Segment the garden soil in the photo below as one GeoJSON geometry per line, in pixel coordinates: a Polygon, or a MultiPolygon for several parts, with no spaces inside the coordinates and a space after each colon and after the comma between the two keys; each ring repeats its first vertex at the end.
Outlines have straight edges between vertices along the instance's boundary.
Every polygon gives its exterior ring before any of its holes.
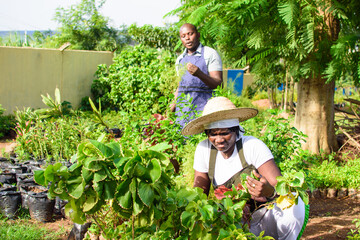
{"type": "MultiPolygon", "coordinates": [[[[360,199],[356,199],[349,197],[343,198],[310,198],[310,210],[309,221],[301,239],[324,239],[329,240],[342,239],[346,239],[348,233],[351,229],[355,229],[355,224],[351,223],[355,219],[360,219],[360,199]]],[[[68,218],[55,218],[50,222],[46,223],[42,223],[32,220],[30,221],[39,226],[47,228],[54,232],[66,232],[60,239],[66,239],[72,228],[73,223],[68,218]]],[[[5,141],[0,141],[0,151],[13,143],[9,140],[5,141]]]]}

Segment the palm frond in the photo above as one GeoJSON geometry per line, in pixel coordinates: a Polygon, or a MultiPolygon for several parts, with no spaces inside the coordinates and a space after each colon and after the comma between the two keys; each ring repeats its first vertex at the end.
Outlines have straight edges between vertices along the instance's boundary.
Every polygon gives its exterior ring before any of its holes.
{"type": "Polygon", "coordinates": [[[299,6],[297,3],[297,1],[285,1],[287,2],[280,3],[278,6],[278,10],[281,17],[288,26],[290,28],[294,27],[296,25],[295,22],[295,21],[298,17],[298,15],[300,11],[299,6]]]}

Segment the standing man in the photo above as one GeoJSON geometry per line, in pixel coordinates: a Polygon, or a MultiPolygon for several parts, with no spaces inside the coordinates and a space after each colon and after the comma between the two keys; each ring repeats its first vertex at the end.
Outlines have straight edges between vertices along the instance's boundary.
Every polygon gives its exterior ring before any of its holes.
{"type": "Polygon", "coordinates": [[[200,43],[200,34],[194,25],[187,23],[181,26],[179,33],[182,43],[185,48],[184,52],[176,59],[176,69],[178,74],[182,74],[180,83],[175,93],[176,102],[171,107],[171,111],[176,111],[177,121],[182,127],[193,118],[195,113],[188,107],[183,107],[181,103],[185,100],[181,96],[182,94],[189,95],[192,99],[191,104],[195,106],[197,111],[202,111],[208,99],[212,97],[213,90],[222,83],[222,62],[220,56],[217,51],[200,43]],[[189,114],[189,118],[185,119],[180,118],[183,113],[189,114]],[[183,68],[186,71],[182,71],[183,68]]]}

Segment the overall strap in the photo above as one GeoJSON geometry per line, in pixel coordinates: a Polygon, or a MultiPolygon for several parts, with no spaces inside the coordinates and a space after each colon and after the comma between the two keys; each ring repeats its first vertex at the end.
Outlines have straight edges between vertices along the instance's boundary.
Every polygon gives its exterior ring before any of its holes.
{"type": "MultiPolygon", "coordinates": [[[[217,152],[218,152],[216,148],[211,144],[210,157],[209,162],[209,166],[208,175],[212,185],[214,185],[214,175],[215,167],[217,152]]],[[[240,138],[236,143],[236,145],[238,152],[239,157],[243,168],[247,167],[248,165],[248,164],[245,159],[243,151],[242,142],[242,138],[240,138]]]]}

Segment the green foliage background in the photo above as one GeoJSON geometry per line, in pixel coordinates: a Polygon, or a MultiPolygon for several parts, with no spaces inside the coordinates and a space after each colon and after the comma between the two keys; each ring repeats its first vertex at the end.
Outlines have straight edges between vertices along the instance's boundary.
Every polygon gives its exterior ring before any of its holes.
{"type": "Polygon", "coordinates": [[[114,62],[111,66],[99,65],[96,74],[96,78],[93,83],[91,89],[95,103],[101,102],[103,109],[111,109],[119,111],[131,112],[138,111],[145,113],[163,113],[168,109],[167,101],[162,105],[158,102],[162,99],[167,100],[173,94],[178,83],[178,80],[173,68],[173,55],[166,51],[153,49],[139,45],[122,52],[114,57],[114,62]]]}

